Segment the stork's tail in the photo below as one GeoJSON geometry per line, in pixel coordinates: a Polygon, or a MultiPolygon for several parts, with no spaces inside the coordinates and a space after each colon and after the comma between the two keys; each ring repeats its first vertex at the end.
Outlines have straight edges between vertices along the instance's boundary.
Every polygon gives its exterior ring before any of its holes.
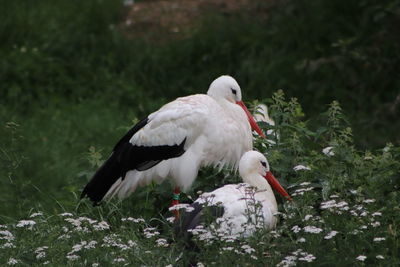
{"type": "Polygon", "coordinates": [[[100,203],[103,199],[106,194],[112,186],[122,175],[122,169],[116,155],[112,154],[110,158],[99,168],[93,177],[83,190],[81,196],[81,198],[87,197],[96,205],[100,203]]]}

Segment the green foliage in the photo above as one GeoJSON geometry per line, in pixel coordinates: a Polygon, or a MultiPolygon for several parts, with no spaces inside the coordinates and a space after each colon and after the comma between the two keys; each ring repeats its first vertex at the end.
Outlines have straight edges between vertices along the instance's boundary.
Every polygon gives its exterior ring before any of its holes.
{"type": "MultiPolygon", "coordinates": [[[[400,61],[399,2],[394,0],[376,1],[279,1],[275,3],[255,2],[250,9],[233,15],[211,14],[187,38],[160,43],[154,43],[136,38],[128,39],[118,30],[125,11],[120,1],[108,0],[66,1],[2,1],[0,12],[0,215],[1,231],[10,231],[15,238],[5,238],[5,232],[0,235],[0,264],[5,264],[12,257],[26,265],[38,265],[49,261],[53,265],[90,265],[95,262],[105,265],[117,264],[114,260],[122,256],[129,265],[185,265],[194,256],[206,265],[276,265],[289,256],[295,256],[298,264],[310,253],[317,258],[312,261],[316,265],[399,265],[399,200],[400,175],[398,70],[400,61]],[[167,101],[181,95],[204,92],[214,78],[225,73],[233,75],[241,84],[245,101],[257,98],[268,104],[275,126],[260,123],[264,130],[273,130],[269,143],[259,138],[255,139],[255,147],[267,155],[274,173],[293,196],[294,202],[286,203],[278,197],[279,210],[283,213],[276,232],[259,231],[252,237],[227,244],[217,239],[211,245],[199,240],[195,241],[202,253],[181,253],[183,242],[172,235],[172,225],[164,218],[171,216],[168,207],[171,200],[172,186],[167,182],[142,188],[125,201],[112,201],[99,207],[92,207],[88,200],[78,201],[81,189],[108,154],[115,143],[137,119],[154,110],[167,101]],[[75,261],[65,258],[75,245],[96,240],[96,249],[84,248],[74,253],[81,257],[75,261]],[[73,219],[81,222],[83,231],[58,214],[70,211],[73,219]],[[31,228],[17,226],[21,219],[32,219],[37,223],[31,228]],[[146,239],[144,229],[155,226],[160,234],[146,239]],[[98,231],[93,227],[106,220],[111,228],[98,231]],[[171,242],[168,247],[154,246],[159,237],[171,242]],[[306,225],[323,229],[321,233],[315,234],[306,232],[306,225]],[[139,224],[122,218],[144,217],[145,223],[139,224]],[[114,245],[107,246],[103,238],[113,234],[114,245]],[[339,232],[329,240],[324,238],[333,230],[339,232]],[[355,259],[360,255],[368,256],[364,263],[355,259]],[[301,164],[311,170],[293,170],[301,164]],[[333,200],[331,208],[322,208],[326,202],[333,200]],[[29,218],[35,211],[40,211],[44,214],[29,218]],[[37,258],[42,250],[47,254],[44,258],[37,258]],[[131,245],[130,250],[114,244],[131,245]]],[[[204,168],[192,188],[181,200],[187,204],[198,196],[198,191],[210,191],[223,184],[239,182],[239,177],[228,169],[218,173],[210,168],[204,168]]]]}
{"type": "MultiPolygon", "coordinates": [[[[316,266],[371,265],[386,266],[399,264],[399,219],[397,214],[400,209],[400,148],[389,143],[382,149],[366,151],[357,150],[354,145],[351,132],[336,101],[321,116],[324,123],[315,128],[313,123],[304,120],[301,105],[293,98],[288,100],[280,89],[264,102],[270,103],[269,113],[275,120],[275,127],[263,125],[264,130],[274,129],[274,143],[257,137],[255,146],[267,156],[273,172],[294,199],[290,203],[278,197],[280,217],[276,231],[257,230],[250,238],[233,237],[217,231],[218,228],[206,228],[197,230],[190,244],[197,249],[188,250],[186,239],[173,234],[173,225],[168,217],[173,215],[167,208],[171,200],[172,187],[167,183],[140,188],[128,199],[121,201],[112,201],[94,208],[87,200],[80,201],[76,206],[79,187],[68,188],[75,196],[57,192],[58,208],[53,204],[42,202],[32,209],[22,205],[18,220],[2,217],[6,225],[1,225],[0,251],[9,255],[2,258],[2,265],[13,259],[23,264],[36,265],[48,262],[54,265],[89,265],[96,263],[103,265],[118,264],[164,266],[169,264],[183,266],[200,262],[206,266],[248,265],[257,266],[269,265],[288,266],[293,263],[311,263],[316,266]],[[60,215],[61,211],[71,213],[60,215]]],[[[181,201],[189,203],[198,196],[200,190],[209,191],[223,184],[239,182],[239,178],[227,169],[218,173],[211,168],[202,170],[193,188],[181,201]]],[[[17,164],[22,157],[18,148],[21,141],[18,136],[19,126],[15,123],[7,123],[4,128],[8,131],[9,145],[2,159],[11,177],[18,177],[18,171],[25,167],[17,164]]],[[[84,151],[82,165],[75,170],[96,170],[105,156],[99,149],[91,146],[84,151]]],[[[256,220],[247,222],[257,224],[257,216],[253,217],[252,205],[257,209],[257,203],[249,203],[249,217],[256,220]]],[[[78,175],[75,184],[84,183],[91,175],[78,175]]],[[[205,220],[212,222],[212,217],[205,220]]]]}

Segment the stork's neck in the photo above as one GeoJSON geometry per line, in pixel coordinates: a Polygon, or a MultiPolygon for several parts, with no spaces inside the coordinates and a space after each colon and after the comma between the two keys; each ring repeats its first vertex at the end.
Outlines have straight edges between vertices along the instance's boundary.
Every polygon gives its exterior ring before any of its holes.
{"type": "Polygon", "coordinates": [[[246,175],[243,179],[243,181],[249,184],[257,189],[258,193],[258,194],[262,194],[273,206],[277,211],[277,203],[275,197],[275,196],[270,185],[266,180],[266,179],[259,174],[257,173],[251,173],[253,174],[246,175]]]}
{"type": "Polygon", "coordinates": [[[213,99],[219,103],[221,107],[222,106],[225,110],[229,109],[228,110],[232,109],[232,108],[237,106],[237,104],[229,101],[227,99],[218,97],[213,97],[213,99]]]}

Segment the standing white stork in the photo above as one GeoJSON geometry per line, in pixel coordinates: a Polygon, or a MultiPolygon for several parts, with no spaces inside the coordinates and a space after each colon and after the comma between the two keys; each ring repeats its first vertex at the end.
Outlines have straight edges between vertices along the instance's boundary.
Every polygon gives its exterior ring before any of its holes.
{"type": "Polygon", "coordinates": [[[241,157],[245,152],[252,149],[252,139],[251,126],[259,135],[264,136],[263,132],[258,126],[242,101],[241,89],[235,79],[229,76],[221,76],[212,82],[206,95],[198,94],[179,98],[165,105],[139,122],[116,144],[111,155],[95,174],[83,191],[81,197],[87,196],[96,204],[106,198],[117,195],[121,198],[126,197],[134,191],[137,187],[147,185],[152,181],[161,182],[169,176],[175,185],[175,193],[179,196],[180,188],[186,190],[190,187],[197,176],[200,167],[211,165],[221,168],[225,165],[230,165],[236,168],[241,157]]]}
{"type": "Polygon", "coordinates": [[[202,194],[193,204],[190,212],[184,213],[178,227],[179,230],[188,231],[192,231],[206,220],[204,217],[211,214],[215,217],[220,217],[214,221],[218,222],[211,228],[226,236],[249,236],[257,229],[262,228],[271,229],[275,228],[277,220],[275,216],[278,212],[276,199],[272,190],[271,186],[283,196],[289,200],[291,199],[287,192],[283,189],[279,182],[273,175],[270,170],[269,164],[264,155],[256,151],[248,151],[242,157],[239,164],[239,173],[242,178],[244,183],[226,185],[213,191],[202,194]],[[205,206],[210,208],[211,212],[204,211],[205,206]]]}

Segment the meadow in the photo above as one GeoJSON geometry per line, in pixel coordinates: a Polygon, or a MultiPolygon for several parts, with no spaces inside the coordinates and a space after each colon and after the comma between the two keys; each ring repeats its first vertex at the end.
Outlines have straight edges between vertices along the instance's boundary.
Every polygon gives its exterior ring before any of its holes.
{"type": "MultiPolygon", "coordinates": [[[[113,265],[150,266],[185,266],[189,263],[199,266],[291,266],[296,265],[329,266],[398,266],[400,262],[399,220],[400,202],[399,94],[400,44],[399,22],[400,6],[396,1],[329,1],[299,1],[255,2],[248,11],[235,14],[210,13],[187,37],[157,42],[150,38],[126,36],[120,29],[127,7],[121,2],[108,0],[70,1],[1,1],[0,22],[0,202],[0,265],[103,266],[113,265]],[[110,152],[113,145],[135,122],[167,102],[181,95],[205,92],[213,78],[226,73],[233,75],[242,87],[245,102],[252,108],[258,103],[268,104],[280,138],[273,137],[276,146],[256,137],[255,147],[266,155],[276,176],[295,200],[289,203],[277,197],[281,214],[276,231],[268,232],[261,229],[252,238],[236,240],[200,228],[194,239],[199,251],[185,250],[185,239],[174,236],[169,206],[173,186],[167,182],[142,188],[126,200],[115,200],[94,208],[87,200],[80,201],[79,196],[83,187],[110,152]],[[257,16],[265,12],[269,16],[257,16]]],[[[202,169],[192,189],[184,197],[183,202],[190,203],[201,191],[205,192],[227,183],[239,183],[239,177],[230,170],[202,169]]],[[[265,131],[272,128],[261,124],[265,131]]]]}

